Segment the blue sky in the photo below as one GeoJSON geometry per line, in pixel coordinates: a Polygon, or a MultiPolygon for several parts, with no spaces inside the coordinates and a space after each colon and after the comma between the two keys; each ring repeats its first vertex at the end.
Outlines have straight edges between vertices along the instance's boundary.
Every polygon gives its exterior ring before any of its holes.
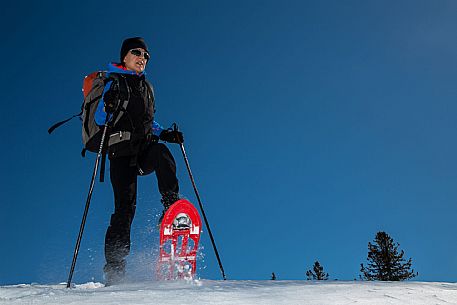
{"type": "MultiPolygon", "coordinates": [[[[315,260],[319,260],[332,279],[351,280],[359,276],[360,263],[366,263],[367,245],[379,230],[388,232],[412,260],[421,281],[455,281],[457,268],[455,222],[457,194],[456,93],[457,65],[457,4],[453,1],[332,1],[144,1],[139,3],[76,1],[8,2],[0,19],[4,73],[0,75],[4,129],[0,182],[2,186],[0,225],[2,240],[0,255],[0,284],[66,281],[95,157],[81,158],[80,124],[76,119],[49,136],[45,130],[53,123],[80,111],[82,77],[118,59],[122,39],[133,36],[144,36],[152,54],[146,73],[155,87],[157,106],[156,120],[166,127],[177,121],[185,135],[185,145],[201,196],[229,279],[268,279],[273,270],[280,279],[302,279],[315,260]]],[[[160,210],[160,199],[154,175],[140,178],[137,214],[133,226],[133,243],[129,266],[132,278],[146,278],[157,244],[156,215],[160,210]]],[[[74,278],[78,282],[102,279],[104,234],[113,208],[110,182],[96,185],[74,278]]],[[[221,278],[206,230],[202,241],[204,257],[199,273],[202,278],[217,279],[221,278]]],[[[178,146],[168,145],[176,158],[182,194],[197,203],[178,146]]]]}

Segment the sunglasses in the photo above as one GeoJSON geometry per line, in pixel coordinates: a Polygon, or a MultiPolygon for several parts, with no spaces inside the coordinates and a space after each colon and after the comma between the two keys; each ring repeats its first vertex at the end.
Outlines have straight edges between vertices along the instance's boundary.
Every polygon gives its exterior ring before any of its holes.
{"type": "Polygon", "coordinates": [[[143,53],[141,50],[135,49],[131,49],[133,50],[128,51],[132,54],[138,57],[140,57],[142,54],[147,61],[148,59],[149,61],[150,57],[149,53],[145,51],[143,53]]]}

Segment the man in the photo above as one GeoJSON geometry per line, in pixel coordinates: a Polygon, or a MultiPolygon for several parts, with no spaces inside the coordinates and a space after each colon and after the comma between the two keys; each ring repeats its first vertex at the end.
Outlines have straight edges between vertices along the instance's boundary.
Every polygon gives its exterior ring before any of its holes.
{"type": "Polygon", "coordinates": [[[110,127],[108,135],[108,156],[110,160],[110,178],[114,194],[114,203],[115,207],[105,238],[105,252],[106,264],[104,268],[106,284],[111,285],[120,282],[125,274],[125,259],[130,250],[130,231],[136,208],[137,180],[137,175],[146,175],[155,171],[157,177],[159,190],[162,196],[161,201],[164,207],[164,213],[179,197],[179,188],[174,159],[167,147],[160,140],[172,143],[183,143],[183,136],[181,132],[169,129],[164,129],[154,121],[155,105],[152,87],[146,79],[144,71],[150,58],[147,46],[143,38],[134,36],[123,41],[120,53],[120,63],[111,63],[108,68],[108,81],[104,88],[103,101],[99,103],[95,116],[95,120],[98,125],[103,125],[108,117],[110,127]]]}

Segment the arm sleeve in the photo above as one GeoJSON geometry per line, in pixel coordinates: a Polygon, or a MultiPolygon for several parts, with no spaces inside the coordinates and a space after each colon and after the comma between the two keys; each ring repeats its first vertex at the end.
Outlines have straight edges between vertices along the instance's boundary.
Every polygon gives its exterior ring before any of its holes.
{"type": "Polygon", "coordinates": [[[152,131],[153,135],[157,136],[161,135],[160,134],[164,129],[160,124],[155,121],[153,121],[152,126],[152,131]]]}
{"type": "MultiPolygon", "coordinates": [[[[103,99],[104,95],[109,89],[111,85],[112,81],[110,81],[105,85],[103,93],[98,105],[95,113],[94,116],[95,123],[100,126],[104,125],[105,123],[106,117],[106,113],[104,110],[104,101],[103,99]]],[[[111,117],[108,119],[111,120],[111,117]]]]}

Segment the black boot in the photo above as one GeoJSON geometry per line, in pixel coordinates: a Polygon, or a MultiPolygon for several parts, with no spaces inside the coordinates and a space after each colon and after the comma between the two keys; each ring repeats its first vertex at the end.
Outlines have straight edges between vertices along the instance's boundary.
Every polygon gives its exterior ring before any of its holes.
{"type": "Polygon", "coordinates": [[[162,198],[161,201],[164,207],[164,210],[163,210],[158,222],[158,227],[160,227],[163,219],[164,215],[171,205],[180,199],[178,193],[170,192],[168,193],[162,194],[162,198]]]}
{"type": "Polygon", "coordinates": [[[108,263],[104,266],[105,286],[110,286],[121,283],[123,280],[125,276],[125,266],[126,264],[124,260],[118,263],[108,263]]]}

